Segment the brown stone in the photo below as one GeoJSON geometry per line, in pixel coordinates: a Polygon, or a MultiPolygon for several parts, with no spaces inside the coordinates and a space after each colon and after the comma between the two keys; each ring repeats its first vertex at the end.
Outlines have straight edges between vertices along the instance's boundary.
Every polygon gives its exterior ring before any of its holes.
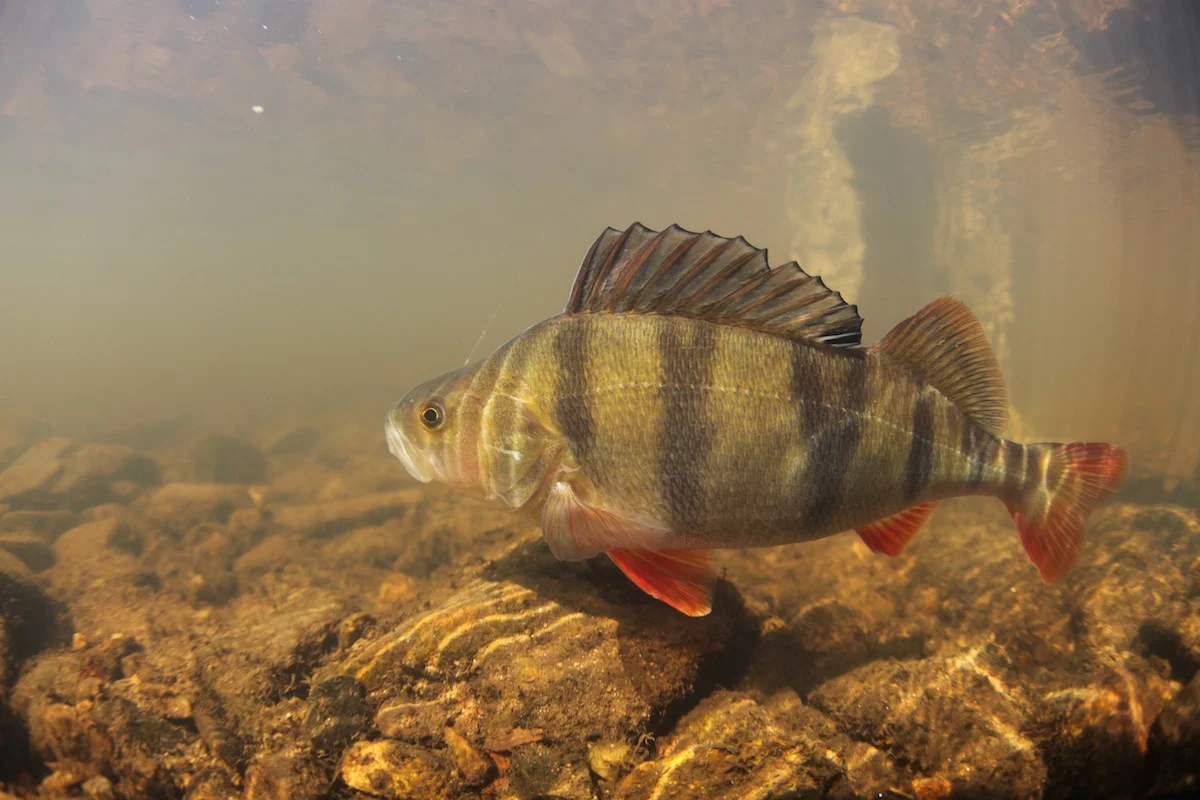
{"type": "Polygon", "coordinates": [[[24,452],[19,458],[0,474],[0,500],[17,499],[24,495],[44,489],[63,471],[63,464],[61,458],[71,446],[70,440],[61,437],[57,437],[37,443],[24,452]]]}
{"type": "Polygon", "coordinates": [[[344,754],[340,768],[341,777],[350,788],[375,796],[400,800],[447,800],[457,796],[458,784],[448,766],[430,752],[397,741],[386,740],[359,742],[344,754]]]}
{"type": "Polygon", "coordinates": [[[445,728],[443,739],[449,751],[452,760],[463,780],[464,786],[475,787],[483,785],[495,771],[495,764],[465,738],[452,728],[445,728]]]}

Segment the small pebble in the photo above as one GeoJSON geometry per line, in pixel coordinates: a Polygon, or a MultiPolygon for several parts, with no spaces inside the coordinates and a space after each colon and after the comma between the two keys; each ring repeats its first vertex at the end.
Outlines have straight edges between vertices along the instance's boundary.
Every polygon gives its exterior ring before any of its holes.
{"type": "Polygon", "coordinates": [[[190,701],[186,697],[176,696],[168,700],[166,707],[166,715],[169,719],[181,721],[192,719],[192,709],[190,701]]]}
{"type": "Polygon", "coordinates": [[[96,800],[112,800],[115,796],[113,785],[109,779],[102,775],[97,775],[83,783],[81,787],[87,796],[96,800]]]}

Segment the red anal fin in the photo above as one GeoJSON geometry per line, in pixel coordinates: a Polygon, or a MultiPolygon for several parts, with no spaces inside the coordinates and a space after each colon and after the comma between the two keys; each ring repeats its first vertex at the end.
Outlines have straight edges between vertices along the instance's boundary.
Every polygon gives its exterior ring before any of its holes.
{"type": "Polygon", "coordinates": [[[654,551],[646,550],[614,549],[606,552],[626,576],[645,592],[689,616],[704,616],[710,613],[712,606],[712,591],[716,578],[716,566],[709,552],[704,550],[672,550],[654,551]]]}
{"type": "Polygon", "coordinates": [[[912,507],[857,529],[858,533],[864,542],[873,552],[885,554],[889,556],[898,556],[908,542],[930,516],[938,504],[938,500],[912,507]]]}

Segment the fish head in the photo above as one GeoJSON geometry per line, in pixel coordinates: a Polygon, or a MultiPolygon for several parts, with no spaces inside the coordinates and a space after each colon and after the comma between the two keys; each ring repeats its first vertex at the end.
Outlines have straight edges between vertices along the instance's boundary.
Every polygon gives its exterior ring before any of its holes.
{"type": "Polygon", "coordinates": [[[469,366],[440,376],[415,387],[392,406],[386,417],[385,428],[389,450],[414,478],[424,483],[435,481],[466,489],[477,488],[480,483],[476,446],[479,400],[470,390],[477,366],[469,366]]]}

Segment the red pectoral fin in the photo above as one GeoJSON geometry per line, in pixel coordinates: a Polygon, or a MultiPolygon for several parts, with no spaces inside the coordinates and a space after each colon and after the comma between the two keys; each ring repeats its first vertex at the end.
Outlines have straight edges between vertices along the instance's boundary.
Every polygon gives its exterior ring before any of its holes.
{"type": "Polygon", "coordinates": [[[716,579],[716,566],[707,550],[667,550],[661,551],[614,549],[607,553],[620,569],[642,590],[689,616],[706,616],[712,609],[712,589],[716,579]]]}
{"type": "Polygon", "coordinates": [[[874,552],[894,556],[899,555],[907,543],[933,512],[938,503],[934,501],[910,508],[857,529],[858,533],[866,545],[874,552]]]}

